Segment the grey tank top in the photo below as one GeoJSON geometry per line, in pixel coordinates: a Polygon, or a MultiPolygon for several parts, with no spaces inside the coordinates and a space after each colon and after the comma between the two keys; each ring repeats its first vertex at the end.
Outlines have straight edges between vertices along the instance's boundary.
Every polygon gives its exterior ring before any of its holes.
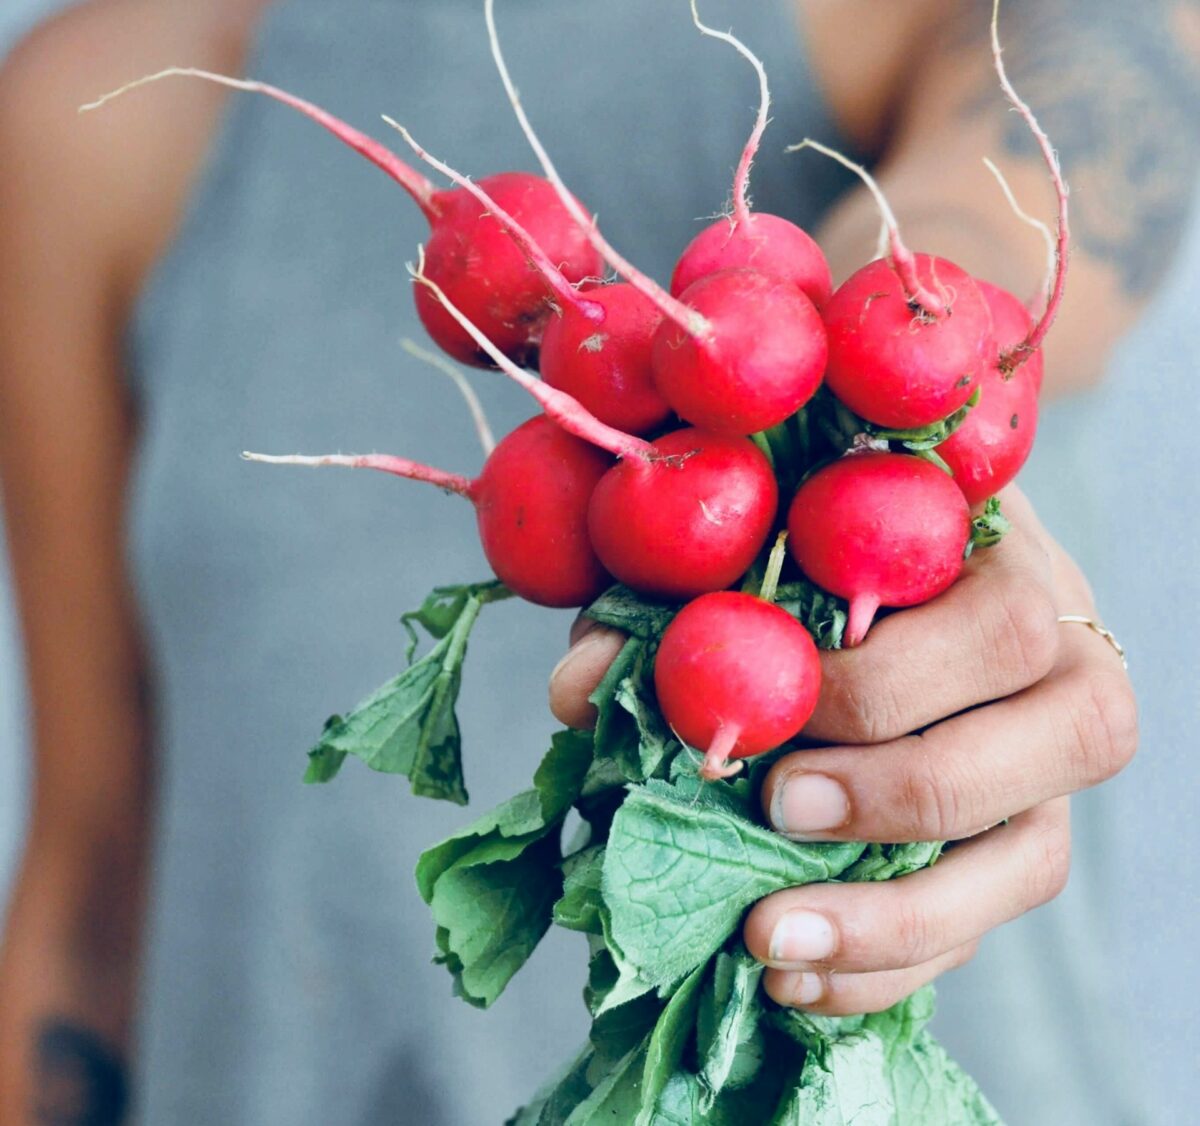
{"type": "MultiPolygon", "coordinates": [[[[146,287],[128,345],[144,426],[132,521],[134,565],[158,669],[163,783],[150,945],[143,1004],[140,1120],[148,1124],[481,1126],[502,1121],[584,1034],[584,947],[556,932],[486,1014],[453,999],[445,970],[430,964],[433,928],[411,876],[420,850],[526,785],[554,727],[545,707],[545,678],[563,648],[570,615],[508,604],[488,608],[473,641],[462,705],[471,812],[414,798],[400,781],[349,766],[330,787],[300,786],[305,751],[328,713],[351,704],[402,665],[405,640],[397,619],[435,584],[486,576],[468,506],[437,491],[378,475],[274,469],[241,463],[238,451],[390,451],[471,473],[482,458],[454,387],[400,350],[403,336],[421,339],[403,266],[426,232],[415,206],[389,181],[308,122],[264,99],[235,94],[176,241],[146,287]]],[[[612,0],[601,6],[564,0],[504,0],[498,20],[524,101],[567,181],[599,216],[611,241],[661,279],[701,220],[722,208],[757,98],[752,72],[728,49],[693,32],[684,3],[612,0]]],[[[294,0],[269,16],[247,71],[303,95],[384,138],[379,112],[400,118],[429,149],[473,175],[533,164],[491,67],[479,4],[465,0],[294,0]]],[[[1141,1122],[1125,1105],[1139,1105],[1117,1067],[1120,1044],[1099,943],[1070,944],[1073,920],[1090,920],[1094,896],[1077,899],[991,941],[971,991],[948,982],[942,1032],[1016,1124],[1141,1122]]],[[[774,81],[775,116],[753,178],[755,204],[811,225],[847,181],[817,158],[784,157],[783,145],[804,135],[839,140],[809,76],[789,0],[709,2],[708,22],[733,27],[764,57],[774,81]]],[[[496,374],[472,375],[496,427],[505,431],[533,412],[524,395],[496,374]]]]}

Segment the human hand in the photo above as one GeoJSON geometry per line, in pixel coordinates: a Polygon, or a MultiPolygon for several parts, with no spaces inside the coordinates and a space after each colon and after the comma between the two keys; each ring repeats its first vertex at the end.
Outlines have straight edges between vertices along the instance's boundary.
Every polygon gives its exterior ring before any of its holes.
{"type": "MultiPolygon", "coordinates": [[[[1079,569],[1042,527],[1022,493],[1011,487],[1002,495],[1013,529],[1001,544],[973,556],[952,588],[930,603],[881,618],[859,648],[822,653],[823,686],[818,706],[803,735],[823,745],[781,757],[765,778],[761,802],[772,827],[793,840],[958,841],[934,867],[890,882],[874,884],[815,884],[778,892],[757,903],[746,920],[743,937],[750,952],[768,966],[763,985],[776,1002],[831,1015],[884,1010],[939,974],[968,961],[985,932],[1057,896],[1067,881],[1070,853],[1068,795],[1111,777],[1128,763],[1136,747],[1136,709],[1130,682],[1114,649],[1087,627],[1057,621],[1064,613],[1096,617],[1091,593],[1079,569]]],[[[580,618],[572,628],[572,647],[550,677],[550,708],[563,723],[585,728],[595,721],[588,697],[621,647],[623,635],[580,618]]]]}

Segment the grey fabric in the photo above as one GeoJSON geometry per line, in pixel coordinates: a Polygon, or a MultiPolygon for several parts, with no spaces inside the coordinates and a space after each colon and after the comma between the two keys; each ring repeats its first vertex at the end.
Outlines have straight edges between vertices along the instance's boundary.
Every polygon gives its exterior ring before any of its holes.
{"type": "MultiPolygon", "coordinates": [[[[349,705],[400,666],[405,641],[396,619],[435,583],[486,576],[467,506],[436,491],[368,473],[287,471],[240,462],[238,450],[389,450],[470,472],[482,459],[454,387],[400,351],[401,336],[419,336],[403,265],[425,233],[418,211],[390,182],[306,122],[268,101],[237,98],[176,247],[149,286],[130,346],[146,433],[134,507],[134,555],[160,673],[166,777],[146,1004],[143,1117],[146,1123],[478,1124],[501,1121],[584,1036],[585,947],[557,934],[486,1015],[452,998],[445,970],[429,965],[433,928],[411,878],[417,852],[476,814],[412,798],[404,785],[350,765],[332,787],[300,787],[303,753],[329,711],[349,705]]],[[[756,104],[754,75],[728,48],[695,35],[683,6],[616,0],[598,20],[595,5],[528,0],[499,5],[504,37],[525,101],[572,187],[599,213],[611,240],[661,277],[702,217],[721,209],[756,104]]],[[[300,3],[274,14],[248,69],[384,135],[378,113],[398,115],[429,148],[472,174],[532,164],[492,69],[477,3],[300,3]]],[[[563,648],[570,615],[505,604],[488,610],[472,646],[463,711],[472,803],[481,811],[526,785],[554,727],[545,707],[545,678],[563,648]]],[[[811,219],[840,183],[821,162],[782,156],[785,141],[833,131],[797,66],[797,38],[785,0],[732,15],[734,5],[710,5],[714,23],[733,23],[767,55],[780,95],[775,125],[754,182],[759,203],[811,219]]],[[[478,373],[473,380],[500,430],[531,414],[530,401],[497,374],[478,373]]]]}
{"type": "MultiPolygon", "coordinates": [[[[468,508],[436,491],[372,475],[243,465],[238,450],[389,450],[469,472],[481,461],[453,387],[400,352],[399,338],[419,335],[402,266],[425,233],[415,209],[390,183],[309,124],[260,99],[236,97],[176,245],[148,286],[129,346],[146,432],[134,501],[134,563],[158,661],[165,777],[143,1037],[141,1120],[147,1124],[480,1124],[500,1121],[583,1034],[583,942],[556,933],[487,1014],[452,999],[446,972],[428,964],[433,930],[410,876],[418,850],[526,784],[553,726],[544,709],[544,679],[562,647],[570,615],[508,605],[488,608],[474,640],[462,708],[473,812],[423,801],[351,762],[332,787],[301,788],[302,752],[328,712],[351,703],[399,667],[404,641],[396,619],[435,583],[485,575],[468,508]]],[[[1181,624],[1196,604],[1195,525],[1180,508],[1186,436],[1198,420],[1186,364],[1200,285],[1195,237],[1166,296],[1121,354],[1104,391],[1048,412],[1027,483],[1050,527],[1084,560],[1113,626],[1130,647],[1144,709],[1145,755],[1122,781],[1076,803],[1076,875],[1060,903],[990,938],[976,964],[944,983],[939,1030],[1015,1126],[1190,1122],[1199,1096],[1191,1006],[1197,994],[1195,845],[1195,662],[1181,624]],[[1120,1065],[1127,1034],[1143,1076],[1120,1065]]],[[[752,76],[728,50],[691,34],[684,5],[611,0],[598,21],[595,5],[512,0],[501,5],[502,33],[527,106],[570,183],[599,214],[612,241],[661,278],[700,218],[722,205],[755,98],[752,76]]],[[[493,76],[474,0],[354,0],[338,6],[299,0],[272,16],[250,69],[371,129],[380,110],[401,118],[431,150],[473,173],[531,164],[493,76]]],[[[735,27],[767,57],[779,103],[754,183],[758,205],[810,221],[843,182],[816,158],[781,158],[782,144],[808,133],[836,141],[780,3],[740,5],[706,3],[711,23],[735,27]]],[[[531,413],[521,393],[493,374],[472,377],[499,429],[531,413]]],[[[0,850],[17,804],[0,787],[0,850]]],[[[15,697],[1,656],[0,721],[15,697]]]]}

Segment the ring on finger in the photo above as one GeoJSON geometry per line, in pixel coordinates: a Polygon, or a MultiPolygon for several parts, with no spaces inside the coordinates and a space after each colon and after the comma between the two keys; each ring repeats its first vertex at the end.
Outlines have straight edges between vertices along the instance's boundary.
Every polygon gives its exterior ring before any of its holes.
{"type": "Polygon", "coordinates": [[[1120,658],[1124,668],[1128,669],[1128,663],[1125,650],[1112,632],[1095,620],[1083,615],[1072,615],[1060,615],[1057,619],[1059,623],[1070,623],[1081,624],[1086,626],[1105,640],[1120,658]]]}

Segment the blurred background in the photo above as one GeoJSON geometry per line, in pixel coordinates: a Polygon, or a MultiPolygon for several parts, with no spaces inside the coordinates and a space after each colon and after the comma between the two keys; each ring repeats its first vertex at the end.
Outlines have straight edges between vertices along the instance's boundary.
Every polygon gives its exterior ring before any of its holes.
{"type": "MultiPolygon", "coordinates": [[[[1200,597],[1200,515],[1196,510],[1195,435],[1200,432],[1200,397],[1196,391],[1200,273],[1200,233],[1193,213],[1190,229],[1167,284],[1140,324],[1121,346],[1101,389],[1046,408],[1032,461],[1021,479],[1048,527],[1078,559],[1094,585],[1101,612],[1128,650],[1142,710],[1143,746],[1136,761],[1114,784],[1082,797],[1109,828],[1104,840],[1076,839],[1076,850],[1103,849],[1103,887],[1076,878],[1061,901],[1014,925],[1062,942],[1040,916],[1092,917],[1070,908],[1071,901],[1101,904],[1107,963],[1125,968],[1115,977],[1101,973],[1102,1008],[1116,1012],[1139,1050],[1130,1070],[1140,1073],[1146,1100],[1128,1121],[1176,1126],[1194,1120],[1200,1101],[1200,1065],[1189,1074],[1178,1071],[1179,1052],[1156,1053],[1155,1045],[1170,1037],[1200,1064],[1194,1005],[1200,990],[1200,945],[1196,930],[1200,890],[1200,834],[1195,813],[1200,795],[1196,732],[1200,730],[1200,669],[1191,635],[1200,597]]],[[[1049,1092],[1056,1081],[1015,1043],[997,1043],[979,1003],[1006,1009],[1016,1022],[1026,990],[1055,988],[1035,960],[1015,970],[1021,976],[997,980],[986,943],[978,960],[941,990],[943,1016],[957,1030],[951,1051],[978,1077],[1016,1070],[1049,1092]]],[[[5,896],[25,815],[25,768],[21,671],[3,558],[0,551],[0,904],[5,896]]],[[[0,7],[0,56],[19,33],[62,0],[5,0],[0,7]]],[[[538,680],[565,632],[566,623],[545,615],[522,643],[538,680]]],[[[481,791],[513,789],[505,771],[485,766],[481,791]]],[[[481,639],[481,664],[503,671],[504,647],[481,639]]],[[[1063,1013],[1081,1037],[1096,1034],[1088,1014],[1063,1013]]],[[[578,1005],[574,992],[582,978],[582,953],[573,951],[576,972],[563,1005],[578,1005]]],[[[433,841],[448,822],[422,810],[433,841]]],[[[447,1006],[453,1004],[437,970],[430,970],[447,1006]]],[[[1095,942],[1095,934],[1079,934],[1081,951],[1095,942]]],[[[423,916],[424,910],[413,893],[410,908],[423,916]]],[[[548,1032],[542,1047],[557,1050],[548,1032]]]]}

